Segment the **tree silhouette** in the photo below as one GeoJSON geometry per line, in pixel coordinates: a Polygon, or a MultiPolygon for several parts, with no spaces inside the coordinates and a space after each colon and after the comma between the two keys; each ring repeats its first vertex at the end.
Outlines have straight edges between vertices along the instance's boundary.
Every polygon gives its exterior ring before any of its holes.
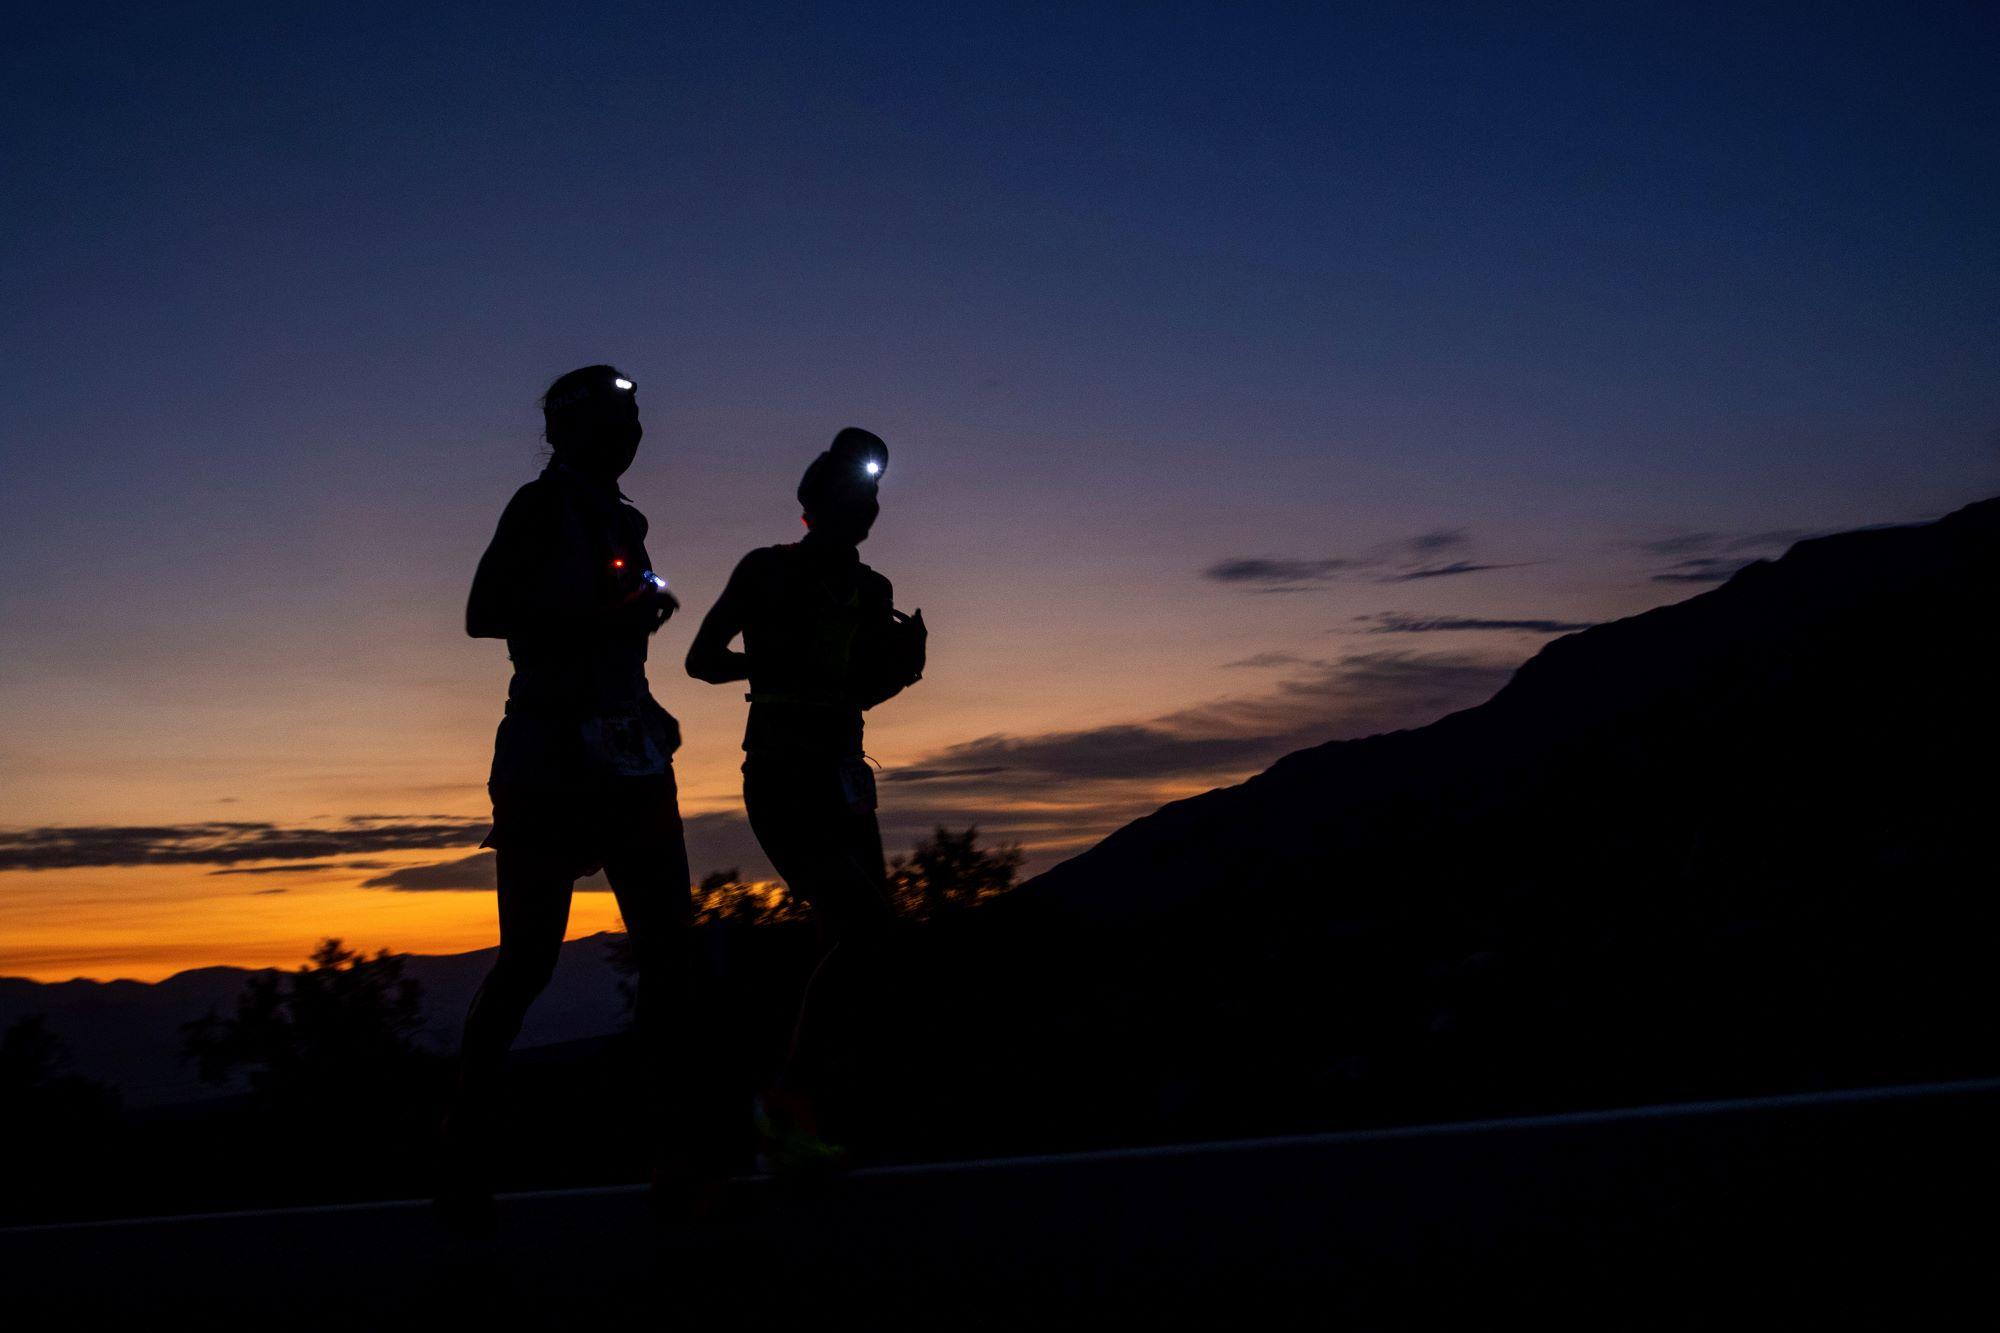
{"type": "Polygon", "coordinates": [[[908,856],[893,858],[890,868],[891,889],[900,912],[918,920],[938,920],[1004,894],[1012,887],[1025,856],[1020,847],[1010,844],[989,850],[980,846],[976,824],[958,833],[939,825],[930,838],[920,841],[908,856]]]}
{"type": "Polygon", "coordinates": [[[101,1121],[116,1115],[120,1100],[116,1091],[103,1083],[68,1071],[68,1054],[61,1039],[49,1029],[46,1014],[34,1013],[17,1018],[0,1037],[0,1124],[13,1131],[28,1125],[48,1125],[72,1131],[84,1123],[101,1121]]]}
{"type": "Polygon", "coordinates": [[[113,1087],[70,1071],[63,1041],[50,1029],[46,1015],[33,1012],[15,1020],[0,1038],[0,1138],[10,1149],[0,1161],[0,1223],[8,1224],[64,1215],[65,1210],[89,1210],[101,1193],[102,1180],[93,1175],[106,1164],[120,1161],[125,1125],[120,1116],[120,1096],[113,1087]]]}
{"type": "Polygon", "coordinates": [[[241,1070],[253,1091],[274,1104],[343,1105],[380,1087],[383,1080],[410,1074],[427,1059],[414,1040],[422,1022],[420,984],[404,975],[404,958],[380,949],[372,959],[328,937],[315,950],[307,964],[290,973],[264,972],[249,979],[232,1018],[221,1018],[214,1010],[182,1026],[184,1056],[196,1061],[202,1081],[220,1085],[241,1070]]]}

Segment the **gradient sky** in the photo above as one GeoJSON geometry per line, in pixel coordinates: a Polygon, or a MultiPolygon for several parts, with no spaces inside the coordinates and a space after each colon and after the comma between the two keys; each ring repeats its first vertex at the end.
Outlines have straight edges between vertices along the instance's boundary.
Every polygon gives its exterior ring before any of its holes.
{"type": "MultiPolygon", "coordinates": [[[[1810,532],[1927,518],[2000,490],[2000,10],[1990,4],[1849,6],[549,5],[11,6],[0,62],[0,974],[153,978],[198,963],[297,964],[319,936],[430,953],[493,943],[490,867],[472,857],[507,666],[501,645],[462,634],[465,587],[504,501],[537,470],[537,393],[561,370],[609,359],[636,378],[648,437],[623,486],[654,522],[651,549],[689,607],[655,639],[653,687],[689,736],[678,762],[696,869],[761,867],[739,817],[741,690],[696,685],[679,668],[693,624],[744,549],[795,536],[797,475],[842,424],[878,430],[896,455],[869,559],[933,627],[927,679],[869,717],[893,851],[934,821],[974,819],[1046,864],[1162,800],[1233,780],[1306,743],[1423,722],[1486,696],[1554,632],[1681,598],[1810,532]]],[[[571,934],[612,925],[609,894],[583,893],[571,934]]]]}

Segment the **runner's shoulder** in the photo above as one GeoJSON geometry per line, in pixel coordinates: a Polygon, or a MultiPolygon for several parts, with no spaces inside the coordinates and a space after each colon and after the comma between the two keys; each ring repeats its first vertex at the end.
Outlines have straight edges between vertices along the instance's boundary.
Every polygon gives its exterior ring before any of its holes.
{"type": "Polygon", "coordinates": [[[544,528],[555,514],[556,498],[543,478],[537,477],[521,485],[514,493],[503,510],[499,524],[503,531],[519,532],[544,528]]]}
{"type": "Polygon", "coordinates": [[[781,578],[789,567],[790,554],[794,548],[788,545],[775,545],[751,549],[741,558],[730,576],[730,583],[739,587],[767,584],[775,578],[781,578]]]}
{"type": "Polygon", "coordinates": [[[857,578],[861,587],[871,591],[884,600],[893,601],[893,586],[888,578],[865,563],[857,565],[857,578]]]}

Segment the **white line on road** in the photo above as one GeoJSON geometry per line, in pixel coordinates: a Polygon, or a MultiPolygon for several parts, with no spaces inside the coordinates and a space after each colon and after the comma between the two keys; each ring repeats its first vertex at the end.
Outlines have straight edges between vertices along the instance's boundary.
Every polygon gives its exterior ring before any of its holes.
{"type": "MultiPolygon", "coordinates": [[[[1174,1158],[1548,1129],[1639,1121],[1704,1117],[1735,1113],[1916,1100],[1933,1097],[2000,1093],[2000,1077],[1974,1080],[1784,1094],[1751,1098],[1710,1100],[1369,1129],[964,1160],[861,1167],[841,1174],[842,1180],[1024,1169],[1155,1158],[1174,1158]]],[[[38,1224],[0,1228],[0,1237],[29,1233],[427,1208],[430,1199],[400,1199],[38,1224]]],[[[630,1183],[502,1193],[495,1197],[499,1202],[525,1202],[644,1194],[649,1186],[630,1183]]],[[[735,1183],[761,1183],[769,1177],[754,1175],[735,1178],[735,1183]]]]}

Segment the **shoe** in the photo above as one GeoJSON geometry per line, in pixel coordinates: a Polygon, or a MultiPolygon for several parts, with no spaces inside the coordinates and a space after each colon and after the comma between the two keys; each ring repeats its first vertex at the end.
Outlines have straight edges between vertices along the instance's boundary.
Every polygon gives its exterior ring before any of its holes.
{"type": "Polygon", "coordinates": [[[835,1172],[847,1166],[848,1150],[819,1136],[810,1105],[801,1098],[773,1088],[755,1097],[752,1112],[759,1145],[756,1157],[756,1168],[766,1175],[788,1177],[816,1177],[835,1172]]]}

